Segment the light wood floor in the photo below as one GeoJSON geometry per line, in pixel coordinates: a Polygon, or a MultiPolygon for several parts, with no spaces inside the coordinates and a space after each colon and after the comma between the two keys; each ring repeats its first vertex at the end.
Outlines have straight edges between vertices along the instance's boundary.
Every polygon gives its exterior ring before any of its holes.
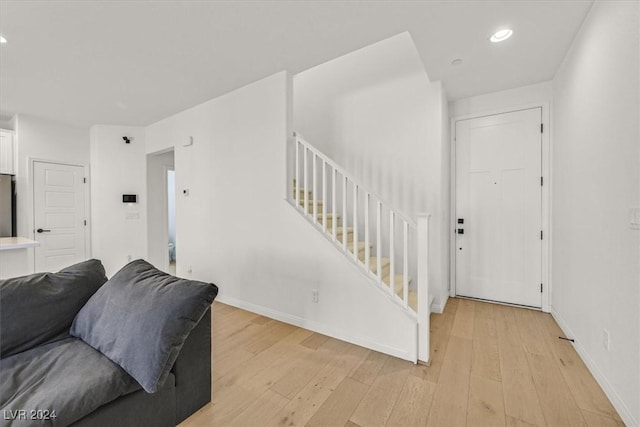
{"type": "Polygon", "coordinates": [[[184,422],[181,426],[363,426],[566,426],[623,426],[622,421],[569,342],[558,339],[562,332],[550,315],[535,311],[460,299],[449,299],[445,313],[432,315],[432,361],[429,367],[417,365],[219,303],[213,305],[213,401],[184,422]]]}

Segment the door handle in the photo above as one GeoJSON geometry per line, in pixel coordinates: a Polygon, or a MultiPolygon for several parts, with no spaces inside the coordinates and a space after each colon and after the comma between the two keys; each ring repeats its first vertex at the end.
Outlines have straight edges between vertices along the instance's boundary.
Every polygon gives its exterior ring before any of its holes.
{"type": "Polygon", "coordinates": [[[51,232],[51,230],[49,229],[45,229],[39,228],[35,231],[38,233],[51,232]]]}

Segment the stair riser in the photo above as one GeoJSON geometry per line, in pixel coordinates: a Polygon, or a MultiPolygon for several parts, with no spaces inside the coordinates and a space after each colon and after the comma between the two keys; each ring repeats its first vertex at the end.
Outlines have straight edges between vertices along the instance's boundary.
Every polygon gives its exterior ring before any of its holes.
{"type": "MultiPolygon", "coordinates": [[[[322,202],[318,202],[317,205],[317,213],[319,214],[323,213],[323,204],[322,202]]],[[[308,207],[308,212],[311,214],[315,213],[314,212],[314,206],[312,202],[310,200],[308,207]]],[[[305,203],[304,204],[304,200],[300,200],[300,206],[304,207],[305,203]]]]}
{"type": "MultiPolygon", "coordinates": [[[[382,267],[381,277],[383,277],[383,278],[389,275],[390,273],[390,265],[388,265],[382,267]]],[[[378,267],[372,263],[370,266],[372,272],[377,276],[376,272],[375,274],[375,269],[378,267]]]]}
{"type": "MultiPolygon", "coordinates": [[[[333,224],[333,220],[334,219],[331,218],[327,219],[327,223],[325,228],[327,229],[329,233],[332,233],[333,224]]],[[[336,226],[339,227],[342,225],[341,219],[338,219],[336,223],[336,226]]],[[[323,224],[323,219],[318,219],[318,223],[323,224]]]]}
{"type": "MultiPolygon", "coordinates": [[[[348,243],[352,243],[354,239],[354,235],[353,232],[348,232],[347,235],[347,241],[348,243]]],[[[339,232],[338,231],[337,236],[338,240],[341,242],[343,242],[343,234],[339,232]]]]}

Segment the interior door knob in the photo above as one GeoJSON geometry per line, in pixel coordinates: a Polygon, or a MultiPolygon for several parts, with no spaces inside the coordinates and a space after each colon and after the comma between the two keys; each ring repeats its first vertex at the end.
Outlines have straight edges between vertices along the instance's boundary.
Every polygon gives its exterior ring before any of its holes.
{"type": "Polygon", "coordinates": [[[52,231],[49,229],[45,229],[39,228],[36,230],[38,234],[39,233],[50,232],[52,231]]]}

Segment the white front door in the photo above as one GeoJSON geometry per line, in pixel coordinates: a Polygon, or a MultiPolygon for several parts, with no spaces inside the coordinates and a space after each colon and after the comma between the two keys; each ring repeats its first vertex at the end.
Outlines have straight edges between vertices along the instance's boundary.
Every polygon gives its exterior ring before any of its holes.
{"type": "Polygon", "coordinates": [[[34,230],[35,240],[40,241],[40,246],[35,249],[35,272],[55,271],[86,259],[85,235],[86,231],[84,167],[35,161],[33,171],[34,195],[34,230]]]}
{"type": "Polygon", "coordinates": [[[541,173],[542,141],[541,108],[531,109],[465,120],[456,122],[456,291],[457,295],[536,307],[541,307],[542,208],[541,173]]]}

